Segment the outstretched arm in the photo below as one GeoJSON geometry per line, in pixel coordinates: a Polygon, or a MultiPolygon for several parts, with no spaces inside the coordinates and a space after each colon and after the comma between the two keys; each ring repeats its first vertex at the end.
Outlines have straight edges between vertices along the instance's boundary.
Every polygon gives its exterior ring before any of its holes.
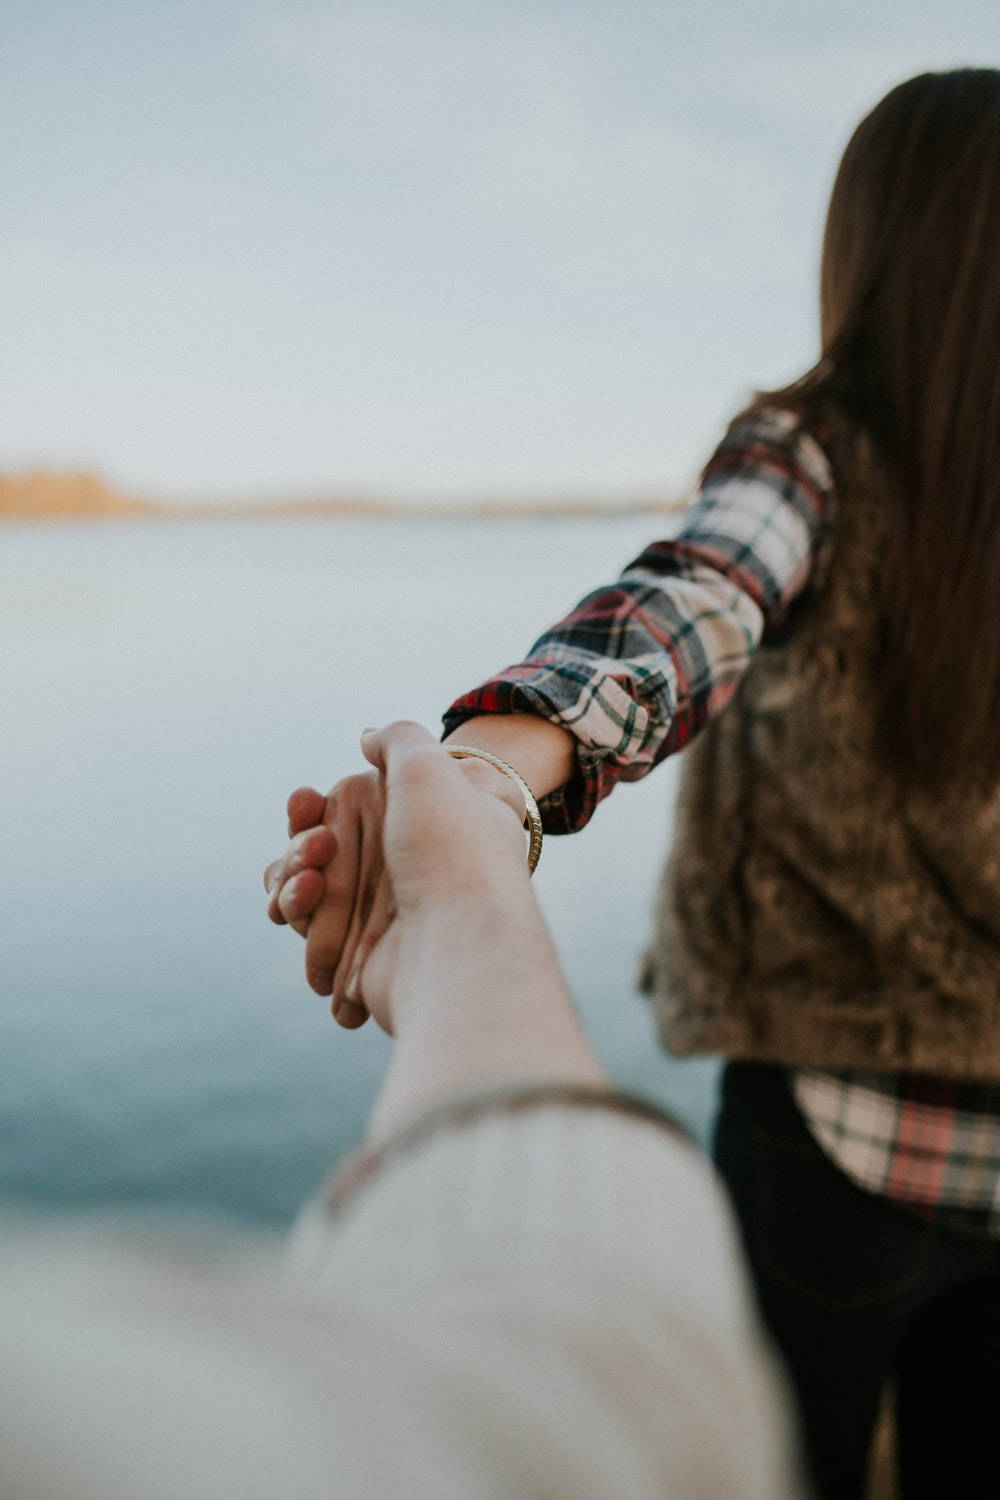
{"type": "Polygon", "coordinates": [[[364,755],[376,768],[385,800],[384,855],[392,893],[392,923],[364,965],[360,980],[361,998],[380,1024],[395,1035],[397,1046],[370,1128],[375,1139],[394,1131],[426,1106],[461,1091],[509,1081],[602,1085],[606,1077],[579,1026],[529,880],[522,831],[515,811],[462,774],[461,765],[420,726],[402,723],[363,738],[364,755]]]}
{"type": "Polygon", "coordinates": [[[807,588],[831,525],[833,509],[830,468],[822,449],[789,412],[771,411],[733,427],[707,465],[698,492],[671,535],[648,546],[611,585],[594,591],[536,641],[525,659],[457,700],[445,716],[447,734],[460,736],[483,713],[496,717],[532,715],[572,733],[574,754],[571,771],[541,805],[547,832],[572,832],[582,828],[618,782],[640,779],[664,758],[682,749],[733,696],[760,643],[789,624],[790,613],[807,588]]]}
{"type": "MultiPolygon", "coordinates": [[[[824,452],[789,413],[768,413],[732,430],[709,463],[698,495],[672,537],[649,546],[610,588],[598,590],[537,641],[526,659],[457,701],[446,716],[447,738],[491,749],[522,772],[540,803],[548,832],[580,829],[618,780],[635,780],[686,743],[731,699],[761,640],[787,623],[790,611],[808,585],[832,516],[831,478],[824,452]]],[[[335,788],[325,816],[339,843],[321,900],[312,876],[283,892],[283,861],[271,866],[272,917],[308,926],[306,969],[313,987],[332,996],[338,1019],[365,1015],[344,1005],[351,975],[384,928],[385,906],[379,894],[377,835],[358,837],[356,821],[379,816],[372,788],[359,812],[352,778],[335,788]]],[[[500,796],[510,796],[510,782],[488,770],[500,796]]],[[[302,851],[292,848],[290,873],[301,868],[302,851]]]]}

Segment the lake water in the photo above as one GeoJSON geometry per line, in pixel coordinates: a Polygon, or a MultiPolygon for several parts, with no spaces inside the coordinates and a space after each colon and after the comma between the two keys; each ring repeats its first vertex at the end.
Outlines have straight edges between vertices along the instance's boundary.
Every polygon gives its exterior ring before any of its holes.
{"type": "MultiPolygon", "coordinates": [[[[357,1140],[391,1045],[372,1025],[344,1034],[302,980],[300,939],[266,921],[261,869],[285,845],[284,797],[303,781],[324,787],[360,766],[359,728],[405,715],[437,728],[441,711],[457,693],[522,655],[537,633],[589,589],[610,579],[651,537],[651,519],[154,521],[5,527],[1,554],[0,813],[8,892],[0,914],[0,1191],[31,1206],[204,1212],[280,1226],[340,1153],[357,1140]]],[[[547,840],[535,883],[587,1029],[618,1080],[673,1105],[703,1135],[712,1111],[717,1068],[711,1061],[672,1062],[658,1051],[648,1013],[631,986],[669,828],[676,773],[670,764],[639,785],[621,787],[580,836],[547,840]]]]}

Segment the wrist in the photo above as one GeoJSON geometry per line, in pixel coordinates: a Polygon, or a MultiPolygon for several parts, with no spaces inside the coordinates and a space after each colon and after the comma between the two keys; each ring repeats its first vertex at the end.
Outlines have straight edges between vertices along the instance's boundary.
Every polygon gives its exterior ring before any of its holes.
{"type": "Polygon", "coordinates": [[[525,798],[517,781],[498,763],[503,758],[477,745],[467,745],[458,735],[442,742],[443,748],[451,754],[461,766],[463,773],[478,790],[489,794],[510,806],[516,815],[519,822],[523,822],[526,813],[525,798]],[[460,749],[466,752],[460,755],[456,753],[460,749]]]}
{"type": "Polygon", "coordinates": [[[433,900],[397,917],[399,947],[390,985],[390,1003],[395,1034],[413,1017],[453,1007],[458,1015],[467,1010],[469,998],[536,984],[564,988],[547,929],[527,881],[522,861],[515,855],[503,855],[495,874],[478,876],[474,885],[433,900]]]}
{"type": "Polygon", "coordinates": [[[396,1041],[392,1062],[370,1122],[369,1140],[377,1142],[436,1102],[461,1092],[509,1083],[552,1082],[605,1085],[607,1076],[581,1029],[537,905],[531,900],[526,904],[510,903],[502,910],[472,901],[431,913],[402,933],[391,997],[393,1029],[396,1041]]]}
{"type": "Polygon", "coordinates": [[[489,751],[503,759],[524,778],[535,798],[540,800],[569,781],[576,768],[576,740],[568,730],[537,715],[494,713],[468,719],[444,738],[443,744],[465,744],[489,751]]]}
{"type": "Polygon", "coordinates": [[[534,873],[541,853],[543,838],[542,824],[538,806],[530,787],[518,771],[494,753],[475,746],[459,745],[451,742],[445,752],[459,761],[481,762],[498,772],[506,786],[494,782],[490,788],[493,794],[511,806],[528,832],[528,845],[527,858],[529,875],[534,873]]]}

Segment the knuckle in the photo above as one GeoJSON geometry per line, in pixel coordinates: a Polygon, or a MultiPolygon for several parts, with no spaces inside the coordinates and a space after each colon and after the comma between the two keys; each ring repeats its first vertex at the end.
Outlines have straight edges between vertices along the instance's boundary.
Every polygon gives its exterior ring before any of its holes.
{"type": "Polygon", "coordinates": [[[436,758],[432,754],[422,753],[410,753],[398,767],[394,778],[397,784],[411,790],[419,790],[429,785],[437,774],[436,758]]]}
{"type": "Polygon", "coordinates": [[[374,772],[360,772],[343,779],[334,786],[329,794],[327,801],[328,810],[332,812],[351,811],[356,810],[369,797],[374,778],[374,772]]]}

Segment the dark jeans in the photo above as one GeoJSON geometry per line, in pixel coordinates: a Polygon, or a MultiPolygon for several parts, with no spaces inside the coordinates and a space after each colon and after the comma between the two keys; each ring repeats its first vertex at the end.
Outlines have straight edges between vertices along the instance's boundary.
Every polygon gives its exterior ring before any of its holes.
{"type": "Polygon", "coordinates": [[[901,1494],[908,1500],[986,1500],[1000,1496],[1000,1242],[934,1226],[851,1183],[816,1144],[794,1102],[783,1068],[734,1062],[724,1072],[714,1155],[735,1202],[763,1316],[788,1366],[799,1399],[807,1451],[822,1500],[862,1500],[874,1422],[886,1377],[895,1376],[901,1494]]]}

